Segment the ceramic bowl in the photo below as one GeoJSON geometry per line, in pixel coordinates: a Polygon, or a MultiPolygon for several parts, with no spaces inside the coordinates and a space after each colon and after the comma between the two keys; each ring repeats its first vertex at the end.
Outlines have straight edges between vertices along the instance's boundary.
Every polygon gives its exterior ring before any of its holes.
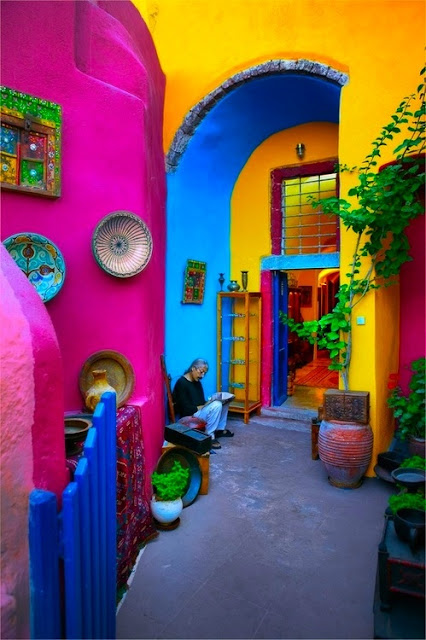
{"type": "Polygon", "coordinates": [[[391,474],[395,482],[403,486],[409,490],[407,491],[417,491],[419,488],[424,487],[426,478],[426,473],[423,469],[410,468],[406,468],[400,467],[391,472],[391,474]]]}
{"type": "Polygon", "coordinates": [[[89,419],[73,417],[64,417],[65,435],[65,441],[72,443],[79,442],[84,440],[91,425],[91,421],[89,419]]]}

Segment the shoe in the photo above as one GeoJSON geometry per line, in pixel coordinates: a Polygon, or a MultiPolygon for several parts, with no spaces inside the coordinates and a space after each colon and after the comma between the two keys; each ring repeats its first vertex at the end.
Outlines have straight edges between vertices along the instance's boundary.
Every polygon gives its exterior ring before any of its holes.
{"type": "Polygon", "coordinates": [[[211,448],[214,449],[221,449],[221,446],[218,440],[217,439],[213,439],[211,444],[211,448]]]}
{"type": "Polygon", "coordinates": [[[234,435],[234,433],[227,429],[223,430],[216,430],[215,435],[216,438],[225,437],[233,437],[234,435]]]}

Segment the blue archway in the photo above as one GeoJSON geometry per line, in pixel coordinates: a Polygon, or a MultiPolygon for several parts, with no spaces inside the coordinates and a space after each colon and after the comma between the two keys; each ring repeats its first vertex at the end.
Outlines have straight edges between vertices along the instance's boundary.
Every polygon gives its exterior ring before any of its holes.
{"type": "Polygon", "coordinates": [[[295,69],[255,76],[249,75],[245,81],[240,76],[234,86],[227,80],[228,91],[221,91],[222,98],[209,103],[204,100],[204,111],[195,108],[188,114],[184,128],[184,142],[176,159],[176,150],[179,146],[175,139],[169,154],[175,157],[168,174],[167,223],[166,290],[166,360],[173,380],[181,374],[194,357],[204,357],[210,362],[210,372],[203,384],[208,394],[216,389],[216,295],[219,289],[218,280],[219,272],[225,272],[229,278],[230,258],[230,204],[232,191],[239,174],[253,151],[270,136],[282,130],[313,121],[338,123],[341,85],[347,80],[343,74],[331,81],[321,64],[322,74],[295,69]],[[206,288],[203,305],[182,304],[183,276],[187,258],[207,262],[206,288]],[[187,120],[191,119],[195,124],[192,132],[187,120]]]}

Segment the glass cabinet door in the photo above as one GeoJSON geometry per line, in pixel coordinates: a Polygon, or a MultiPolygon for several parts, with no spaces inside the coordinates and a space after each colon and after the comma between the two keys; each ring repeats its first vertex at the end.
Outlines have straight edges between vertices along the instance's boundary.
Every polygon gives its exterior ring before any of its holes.
{"type": "Polygon", "coordinates": [[[248,423],[248,417],[251,412],[260,408],[260,293],[242,292],[244,293],[218,293],[218,384],[219,390],[233,393],[235,398],[230,406],[230,411],[240,412],[244,414],[244,421],[248,423]]]}

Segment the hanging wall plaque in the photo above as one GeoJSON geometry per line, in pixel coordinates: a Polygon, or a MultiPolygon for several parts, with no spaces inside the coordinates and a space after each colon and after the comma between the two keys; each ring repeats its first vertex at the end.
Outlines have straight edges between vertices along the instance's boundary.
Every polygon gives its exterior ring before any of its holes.
{"type": "Polygon", "coordinates": [[[182,303],[203,304],[205,285],[206,267],[206,263],[199,261],[188,259],[184,276],[184,287],[182,303]]]}

